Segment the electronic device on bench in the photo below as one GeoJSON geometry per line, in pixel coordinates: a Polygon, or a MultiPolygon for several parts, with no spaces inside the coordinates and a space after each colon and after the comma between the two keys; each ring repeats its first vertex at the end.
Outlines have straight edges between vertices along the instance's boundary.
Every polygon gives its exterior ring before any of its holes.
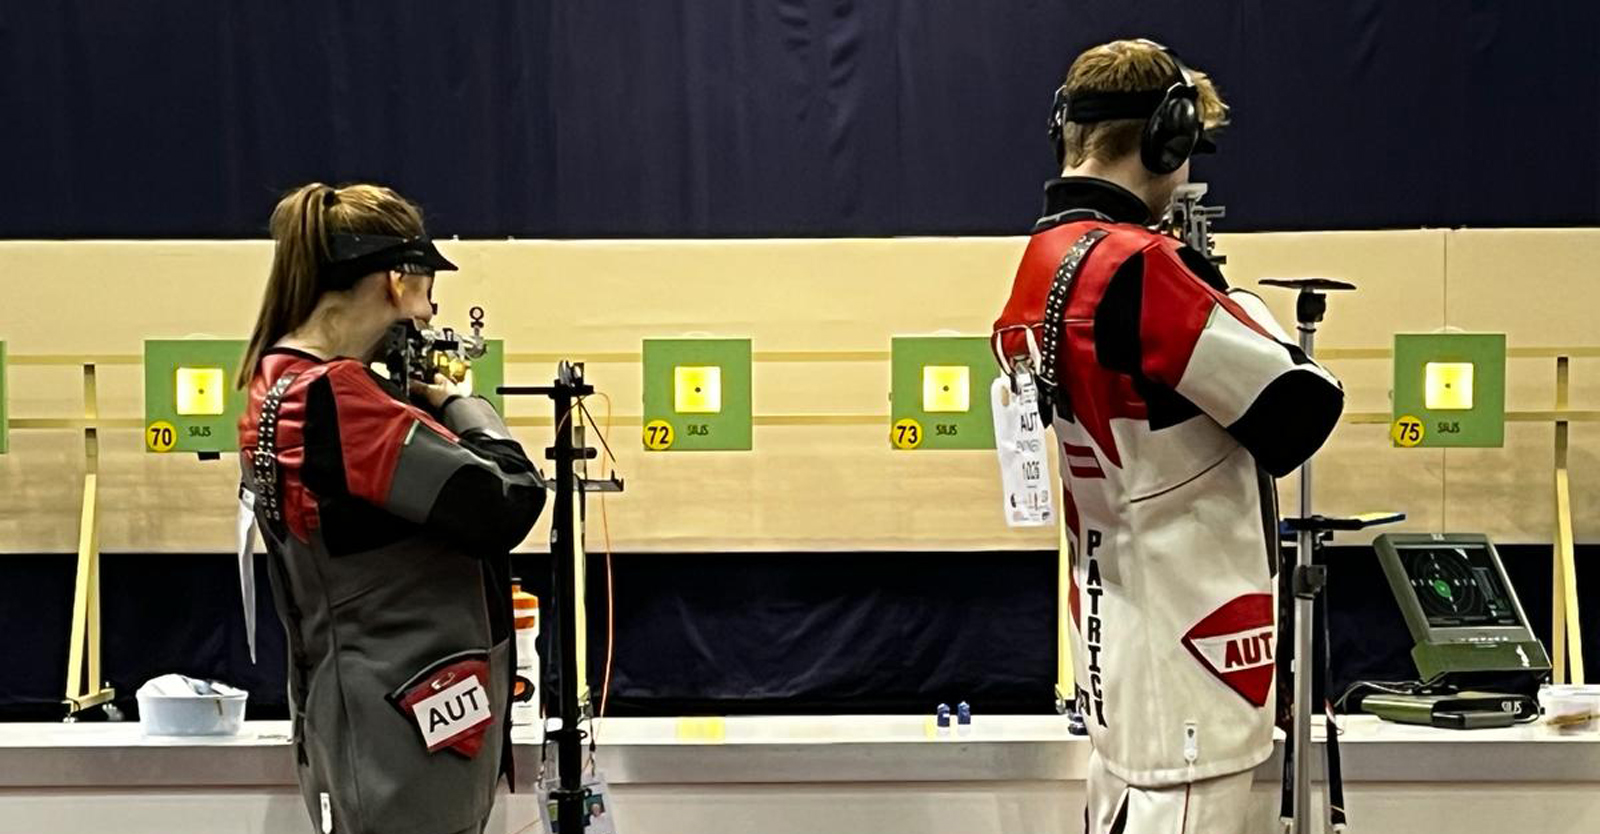
{"type": "Polygon", "coordinates": [[[1472,689],[1480,681],[1524,673],[1532,680],[1548,676],[1551,665],[1544,648],[1533,634],[1492,542],[1481,534],[1386,534],[1377,537],[1373,546],[1415,642],[1411,654],[1420,677],[1412,691],[1396,692],[1386,688],[1361,697],[1360,709],[1392,721],[1452,728],[1503,727],[1538,716],[1537,703],[1530,695],[1472,689]]]}

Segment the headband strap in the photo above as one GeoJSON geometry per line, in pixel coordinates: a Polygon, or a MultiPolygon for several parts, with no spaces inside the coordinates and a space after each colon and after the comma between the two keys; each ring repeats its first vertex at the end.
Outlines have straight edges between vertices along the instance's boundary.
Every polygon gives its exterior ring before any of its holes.
{"type": "Polygon", "coordinates": [[[1065,121],[1075,123],[1093,123],[1106,121],[1130,119],[1148,119],[1167,95],[1166,90],[1147,90],[1132,92],[1087,92],[1068,94],[1065,109],[1065,121]]]}

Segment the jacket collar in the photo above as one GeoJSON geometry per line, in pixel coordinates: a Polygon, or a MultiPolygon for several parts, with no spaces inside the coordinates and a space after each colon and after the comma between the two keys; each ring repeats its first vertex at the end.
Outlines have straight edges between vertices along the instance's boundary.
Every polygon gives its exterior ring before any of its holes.
{"type": "Polygon", "coordinates": [[[1110,181],[1091,177],[1074,176],[1052,179],[1046,183],[1043,215],[1035,226],[1035,232],[1072,220],[1098,219],[1110,222],[1148,225],[1152,220],[1150,211],[1142,199],[1128,190],[1110,181]]]}

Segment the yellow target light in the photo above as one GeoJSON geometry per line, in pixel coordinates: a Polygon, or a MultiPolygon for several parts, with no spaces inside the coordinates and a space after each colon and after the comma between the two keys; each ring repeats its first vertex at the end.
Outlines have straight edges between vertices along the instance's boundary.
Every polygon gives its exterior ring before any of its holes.
{"type": "Polygon", "coordinates": [[[220,367],[201,368],[179,367],[176,371],[176,409],[179,416],[217,416],[224,414],[226,384],[224,371],[220,367]]]}
{"type": "Polygon", "coordinates": [[[923,411],[930,413],[962,413],[970,411],[970,367],[965,365],[953,366],[923,366],[923,411]]]}
{"type": "Polygon", "coordinates": [[[674,410],[681,414],[716,414],[722,411],[721,380],[721,366],[674,366],[674,410]]]}
{"type": "Polygon", "coordinates": [[[1425,368],[1425,383],[1424,388],[1425,408],[1432,410],[1469,410],[1473,408],[1473,364],[1469,362],[1427,362],[1425,368]]]}

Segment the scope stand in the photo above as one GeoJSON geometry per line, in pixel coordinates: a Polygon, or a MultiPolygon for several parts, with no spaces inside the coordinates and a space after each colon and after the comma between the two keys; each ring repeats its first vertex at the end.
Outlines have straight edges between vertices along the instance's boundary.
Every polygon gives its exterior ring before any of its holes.
{"type": "MultiPolygon", "coordinates": [[[[1284,519],[1283,530],[1296,534],[1295,564],[1283,566],[1294,598],[1292,617],[1294,638],[1291,659],[1293,685],[1292,726],[1285,748],[1285,772],[1282,820],[1286,834],[1311,834],[1310,750],[1311,739],[1314,639],[1317,604],[1326,583],[1326,568],[1316,564],[1315,552],[1334,530],[1353,530],[1401,519],[1403,514],[1375,514],[1353,518],[1329,518],[1312,513],[1312,461],[1308,459],[1300,468],[1299,518],[1284,519]]],[[[1307,357],[1314,357],[1315,333],[1327,310],[1326,292],[1355,290],[1353,283],[1321,278],[1281,280],[1265,279],[1260,284],[1297,290],[1296,316],[1300,347],[1307,357]]],[[[1329,765],[1327,776],[1328,829],[1342,830],[1345,820],[1337,752],[1336,727],[1327,726],[1329,765]]]]}
{"type": "Polygon", "coordinates": [[[555,477],[550,486],[555,496],[551,532],[551,551],[554,563],[556,597],[559,614],[559,640],[560,652],[559,693],[560,729],[548,734],[556,741],[559,785],[550,795],[557,805],[557,819],[562,823],[574,820],[587,821],[583,806],[589,792],[582,784],[582,744],[585,734],[579,727],[582,714],[578,679],[577,602],[577,556],[582,534],[577,510],[582,511],[584,492],[622,492],[623,482],[614,476],[606,480],[588,480],[576,471],[579,462],[596,458],[598,450],[575,442],[574,406],[596,390],[584,380],[584,364],[562,361],[553,386],[500,386],[496,392],[505,396],[526,395],[550,397],[554,404],[555,444],[545,450],[545,457],[555,462],[555,477]]]}

